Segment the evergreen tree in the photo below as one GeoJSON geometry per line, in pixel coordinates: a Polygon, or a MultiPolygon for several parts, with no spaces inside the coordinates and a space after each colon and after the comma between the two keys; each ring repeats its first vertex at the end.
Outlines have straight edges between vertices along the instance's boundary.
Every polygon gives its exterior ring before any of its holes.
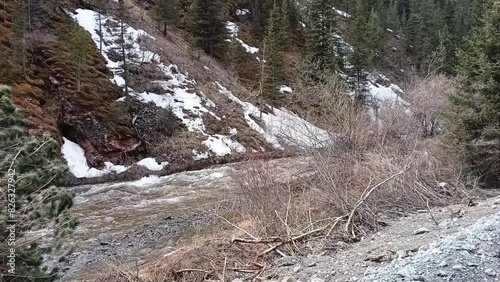
{"type": "Polygon", "coordinates": [[[440,47],[443,50],[440,50],[441,54],[440,62],[442,66],[441,67],[440,72],[449,75],[456,75],[456,70],[455,70],[457,62],[457,58],[456,53],[457,52],[456,47],[453,36],[449,30],[447,24],[443,29],[440,34],[440,47]]]}
{"type": "Polygon", "coordinates": [[[349,70],[350,74],[350,83],[356,92],[357,98],[363,101],[366,90],[367,79],[364,70],[367,70],[371,68],[370,55],[370,50],[369,48],[370,44],[369,39],[367,36],[368,25],[366,20],[368,17],[366,2],[362,0],[357,0],[356,11],[353,21],[349,27],[348,39],[353,48],[348,60],[353,67],[349,70]]]}
{"type": "Polygon", "coordinates": [[[178,0],[159,0],[155,8],[155,12],[156,18],[158,22],[162,23],[163,27],[163,33],[166,37],[167,33],[167,25],[176,25],[178,18],[178,14],[179,4],[178,0]]]}
{"type": "Polygon", "coordinates": [[[190,28],[194,41],[194,46],[202,49],[206,54],[220,58],[223,54],[225,49],[225,40],[228,36],[226,27],[222,17],[222,7],[219,0],[194,0],[191,6],[191,21],[190,28]]]}
{"type": "Polygon", "coordinates": [[[285,48],[289,46],[293,43],[295,34],[297,30],[298,26],[299,18],[298,12],[293,0],[284,0],[281,7],[282,17],[282,28],[284,35],[284,43],[286,44],[285,48]]]}
{"type": "Polygon", "coordinates": [[[73,64],[75,68],[75,72],[77,81],[77,91],[80,92],[81,88],[82,75],[84,75],[86,61],[88,54],[88,48],[84,32],[80,27],[77,22],[71,21],[69,26],[68,39],[70,46],[70,60],[73,64]]]}
{"type": "Polygon", "coordinates": [[[28,4],[24,1],[16,1],[14,4],[15,10],[15,14],[12,29],[11,44],[14,55],[13,60],[14,58],[15,71],[18,75],[27,76],[27,70],[28,50],[29,45],[28,41],[27,32],[29,23],[28,12],[28,4]]]}
{"type": "Polygon", "coordinates": [[[367,24],[367,28],[366,33],[368,46],[367,47],[370,51],[369,64],[373,65],[380,55],[383,46],[385,34],[384,28],[378,12],[374,10],[372,10],[367,24]]]}
{"type": "Polygon", "coordinates": [[[262,86],[263,96],[273,105],[277,105],[279,102],[281,94],[278,88],[285,82],[283,51],[283,41],[284,41],[281,21],[282,19],[279,7],[275,6],[272,11],[265,41],[265,61],[264,65],[262,86]]]}
{"type": "Polygon", "coordinates": [[[499,181],[500,173],[500,40],[500,2],[493,0],[485,0],[481,9],[485,12],[474,28],[473,34],[466,41],[466,47],[459,52],[459,64],[458,73],[464,77],[462,91],[451,99],[454,109],[450,124],[456,140],[466,148],[471,157],[470,162],[479,169],[482,174],[489,172],[489,180],[499,181]]]}
{"type": "MultiPolygon", "coordinates": [[[[11,220],[16,219],[16,241],[20,242],[25,232],[31,229],[46,226],[50,221],[55,227],[55,239],[60,239],[72,232],[76,226],[76,222],[67,211],[73,205],[72,196],[65,189],[55,187],[62,184],[67,173],[67,168],[57,156],[60,151],[59,145],[51,137],[44,137],[40,140],[29,135],[24,117],[13,103],[10,88],[0,85],[0,187],[15,189],[16,198],[2,197],[0,202],[4,207],[0,213],[0,220],[8,225],[11,220]],[[16,207],[15,211],[7,210],[8,204],[16,207]]],[[[42,255],[50,251],[54,252],[56,248],[44,248],[37,246],[36,243],[15,246],[16,256],[16,263],[15,274],[3,276],[3,281],[18,281],[19,277],[30,277],[29,281],[54,281],[57,277],[56,273],[46,273],[41,269],[42,255]]],[[[4,239],[9,235],[10,231],[4,228],[0,232],[4,239]]],[[[1,265],[7,266],[8,259],[4,255],[0,260],[1,265]]]]}
{"type": "Polygon", "coordinates": [[[396,32],[401,32],[401,24],[400,17],[398,13],[398,4],[397,0],[392,0],[392,1],[388,10],[387,21],[388,28],[389,28],[396,32]]]}
{"type": "Polygon", "coordinates": [[[128,38],[125,23],[128,21],[129,17],[127,8],[126,8],[124,0],[120,0],[119,3],[118,13],[119,25],[119,38],[118,42],[120,47],[120,52],[122,63],[121,61],[121,66],[123,71],[124,87],[123,87],[125,94],[125,102],[129,108],[131,100],[129,90],[129,61],[128,59],[129,55],[127,51],[129,48],[128,43],[129,45],[128,38]]]}
{"type": "Polygon", "coordinates": [[[311,0],[308,7],[307,28],[307,60],[316,70],[321,71],[328,70],[332,71],[336,69],[336,60],[334,51],[336,46],[333,34],[335,29],[335,18],[333,6],[331,0],[311,0]]]}

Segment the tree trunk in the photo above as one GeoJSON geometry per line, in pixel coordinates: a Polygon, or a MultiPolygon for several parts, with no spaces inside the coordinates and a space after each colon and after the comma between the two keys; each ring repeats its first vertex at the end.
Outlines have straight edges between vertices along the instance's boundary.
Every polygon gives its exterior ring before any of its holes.
{"type": "Polygon", "coordinates": [[[120,33],[121,41],[121,49],[122,61],[123,65],[122,67],[124,72],[123,76],[125,83],[124,88],[125,86],[125,98],[127,106],[130,107],[130,97],[128,89],[128,70],[126,54],[125,47],[125,30],[123,20],[121,20],[120,23],[120,27],[121,35],[120,33]]]}
{"type": "Polygon", "coordinates": [[[101,15],[99,12],[98,17],[99,34],[100,40],[100,44],[99,48],[101,55],[102,53],[102,43],[103,39],[102,30],[102,26],[101,15]]]}

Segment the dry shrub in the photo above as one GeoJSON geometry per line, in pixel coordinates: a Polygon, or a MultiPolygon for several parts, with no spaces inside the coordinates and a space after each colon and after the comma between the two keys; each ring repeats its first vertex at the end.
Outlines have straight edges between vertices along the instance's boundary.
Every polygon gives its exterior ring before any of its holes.
{"type": "Polygon", "coordinates": [[[116,282],[129,282],[184,281],[188,282],[197,281],[231,281],[238,277],[252,278],[256,276],[267,262],[262,258],[258,258],[259,246],[252,244],[233,244],[228,238],[235,237],[241,237],[244,233],[227,225],[218,225],[210,230],[187,238],[181,239],[176,250],[166,254],[161,258],[145,265],[139,266],[118,261],[106,262],[106,272],[100,275],[97,281],[116,282]]]}
{"type": "MultiPolygon", "coordinates": [[[[321,128],[333,133],[337,136],[341,136],[343,140],[348,142],[349,146],[356,150],[367,146],[369,142],[369,131],[368,120],[361,107],[348,94],[349,92],[346,84],[336,75],[332,74],[319,78],[325,83],[319,83],[301,82],[293,94],[289,95],[288,105],[303,118],[321,128]]],[[[313,132],[309,136],[314,143],[316,137],[313,132]]]]}
{"type": "Polygon", "coordinates": [[[448,97],[455,91],[459,79],[455,78],[449,78],[443,75],[437,75],[435,76],[429,76],[423,79],[419,78],[415,78],[406,91],[405,100],[410,104],[406,105],[401,103],[393,105],[383,105],[378,118],[381,125],[379,129],[385,137],[403,137],[413,139],[418,135],[425,137],[432,137],[438,135],[442,129],[443,114],[449,109],[448,97]]]}
{"type": "Polygon", "coordinates": [[[318,202],[317,195],[305,187],[299,176],[295,180],[287,179],[278,179],[269,163],[265,161],[253,161],[245,172],[233,177],[236,181],[238,185],[238,192],[241,208],[241,213],[246,220],[252,223],[251,230],[248,231],[255,236],[263,237],[276,236],[288,236],[300,234],[305,230],[312,227],[315,220],[319,217],[317,214],[321,210],[317,203],[318,202]]]}
{"type": "MultiPolygon", "coordinates": [[[[407,92],[412,96],[408,100],[415,104],[384,105],[377,123],[370,123],[364,111],[351,100],[343,83],[335,77],[323,77],[324,84],[306,86],[291,96],[293,105],[301,115],[317,125],[340,135],[335,144],[319,148],[307,148],[306,152],[309,157],[310,175],[295,180],[292,184],[274,179],[272,169],[262,164],[255,164],[244,176],[238,175],[240,194],[244,213],[255,222],[255,229],[259,236],[279,236],[297,234],[309,228],[317,227],[317,222],[329,219],[341,219],[344,233],[353,236],[378,228],[387,216],[399,215],[436,205],[443,205],[464,197],[471,197],[466,188],[475,187],[474,179],[463,174],[460,161],[443,149],[438,133],[440,119],[447,106],[446,97],[454,83],[441,75],[419,81],[407,92]],[[433,97],[435,103],[427,104],[428,97],[433,97]]],[[[310,142],[314,143],[316,136],[312,133],[310,142]]]]}

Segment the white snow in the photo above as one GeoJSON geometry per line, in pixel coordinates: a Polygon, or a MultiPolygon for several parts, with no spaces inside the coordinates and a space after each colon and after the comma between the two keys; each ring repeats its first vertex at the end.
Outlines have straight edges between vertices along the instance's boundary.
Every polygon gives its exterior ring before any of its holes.
{"type": "MultiPolygon", "coordinates": [[[[259,52],[259,48],[249,46],[249,45],[245,43],[240,39],[238,38],[238,34],[239,30],[238,26],[233,22],[228,21],[226,24],[226,28],[227,28],[232,38],[236,41],[240,43],[242,47],[246,50],[247,53],[254,54],[258,52],[259,52]]],[[[228,41],[231,42],[231,40],[228,41]]]]}
{"type": "Polygon", "coordinates": [[[158,163],[155,158],[148,157],[138,162],[137,161],[137,165],[143,166],[152,171],[157,171],[161,170],[166,167],[169,163],[168,162],[164,162],[158,163]]]}
{"type": "Polygon", "coordinates": [[[196,160],[208,159],[209,157],[209,153],[207,152],[198,152],[197,150],[193,149],[192,151],[193,155],[193,159],[196,160]]]}
{"type": "MultiPolygon", "coordinates": [[[[102,55],[106,60],[108,68],[113,72],[114,76],[115,77],[111,80],[119,86],[124,86],[125,82],[123,78],[120,76],[121,72],[121,68],[120,67],[121,63],[110,60],[107,54],[113,50],[119,50],[119,45],[115,42],[118,35],[118,30],[109,28],[103,28],[103,33],[102,37],[103,43],[103,50],[102,55]]],[[[137,30],[129,26],[126,26],[127,42],[130,46],[130,53],[134,54],[141,62],[150,62],[158,60],[157,55],[147,50],[141,50],[140,46],[137,42],[140,38],[148,37],[154,40],[154,37],[149,36],[144,30],[137,30]]],[[[98,24],[96,20],[98,13],[94,11],[85,9],[77,9],[73,17],[78,23],[81,26],[91,34],[93,40],[98,47],[101,39],[98,33],[98,24]]],[[[110,17],[102,15],[101,20],[104,25],[109,21],[115,21],[110,17]]]]}
{"type": "MultiPolygon", "coordinates": [[[[156,39],[142,30],[137,30],[125,24],[127,35],[126,39],[132,53],[137,55],[128,61],[136,64],[149,63],[154,64],[170,79],[153,81],[157,85],[164,89],[168,94],[147,92],[140,93],[129,88],[130,95],[143,102],[153,102],[159,107],[172,109],[173,113],[179,118],[189,131],[196,132],[208,138],[203,143],[212,152],[217,155],[235,152],[242,152],[246,149],[236,141],[231,140],[230,136],[210,135],[205,133],[206,128],[203,119],[204,115],[209,114],[220,120],[222,119],[207,108],[215,108],[215,103],[209,99],[202,93],[197,94],[194,88],[196,81],[188,79],[188,73],[182,73],[175,64],[165,65],[159,55],[144,48],[140,44],[143,38],[151,40],[156,39]]],[[[121,76],[122,72],[121,63],[113,61],[108,57],[108,53],[120,48],[118,44],[119,34],[110,27],[117,26],[117,21],[112,17],[102,15],[103,29],[103,55],[107,62],[107,66],[114,74],[113,81],[119,86],[124,86],[125,82],[121,76]]],[[[94,42],[98,47],[101,39],[97,33],[98,27],[96,20],[98,13],[90,10],[78,9],[73,17],[78,21],[81,26],[91,34],[94,42]]],[[[250,53],[256,53],[259,49],[247,45],[237,37],[238,28],[235,23],[228,22],[227,26],[234,38],[250,53]]],[[[161,170],[165,164],[158,164],[152,157],[138,162],[152,170],[161,170]]],[[[203,153],[194,153],[193,158],[199,158],[208,157],[208,152],[203,153]]],[[[204,66],[204,70],[211,71],[208,67],[204,66]]],[[[123,101],[122,97],[117,101],[123,101]]]]}
{"type": "Polygon", "coordinates": [[[335,136],[328,132],[313,125],[297,116],[297,115],[285,109],[271,109],[272,114],[268,113],[262,112],[251,103],[241,101],[223,86],[217,82],[219,88],[219,92],[238,104],[243,108],[245,119],[250,127],[262,135],[273,147],[282,149],[283,147],[278,140],[282,140],[285,144],[303,147],[321,147],[335,141],[335,136]],[[263,125],[263,127],[255,121],[260,120],[263,125]]]}
{"type": "Polygon", "coordinates": [[[88,178],[99,177],[108,174],[112,172],[117,173],[121,173],[127,170],[127,167],[119,165],[115,165],[110,162],[105,162],[105,168],[101,170],[94,168],[90,168],[87,163],[84,150],[77,144],[63,137],[64,142],[62,146],[62,151],[63,157],[66,161],[71,174],[78,178],[88,178]]]}
{"type": "Polygon", "coordinates": [[[230,154],[234,151],[241,153],[245,153],[246,149],[242,145],[236,141],[233,141],[230,137],[216,134],[216,135],[211,136],[206,140],[201,143],[207,147],[207,148],[218,156],[224,156],[230,154]]]}
{"type": "Polygon", "coordinates": [[[249,13],[251,12],[247,9],[237,9],[236,11],[236,15],[239,16],[243,16],[251,14],[249,13]]]}
{"type": "Polygon", "coordinates": [[[285,85],[281,85],[279,91],[279,92],[284,93],[291,93],[293,92],[291,87],[285,85]]]}
{"type": "Polygon", "coordinates": [[[345,18],[348,18],[353,17],[351,15],[344,11],[338,10],[336,8],[332,8],[336,11],[336,13],[345,18]]]}

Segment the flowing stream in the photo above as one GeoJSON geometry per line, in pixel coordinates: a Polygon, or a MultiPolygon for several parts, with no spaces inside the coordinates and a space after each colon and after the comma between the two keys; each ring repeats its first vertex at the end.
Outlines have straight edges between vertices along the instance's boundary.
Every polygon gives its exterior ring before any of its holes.
{"type": "MultiPolygon", "coordinates": [[[[235,180],[256,164],[249,161],[209,168],[204,170],[183,172],[163,177],[150,176],[137,181],[117,183],[109,183],[74,187],[69,189],[76,194],[73,211],[80,222],[71,241],[74,250],[67,262],[66,273],[63,280],[70,281],[80,281],[90,279],[99,271],[99,267],[114,261],[141,264],[152,258],[166,254],[174,250],[175,239],[198,226],[208,226],[218,220],[216,215],[230,211],[236,195],[238,185],[235,180]]],[[[283,182],[297,175],[304,173],[307,167],[307,158],[284,158],[257,163],[272,170],[273,177],[283,182]]]]}

